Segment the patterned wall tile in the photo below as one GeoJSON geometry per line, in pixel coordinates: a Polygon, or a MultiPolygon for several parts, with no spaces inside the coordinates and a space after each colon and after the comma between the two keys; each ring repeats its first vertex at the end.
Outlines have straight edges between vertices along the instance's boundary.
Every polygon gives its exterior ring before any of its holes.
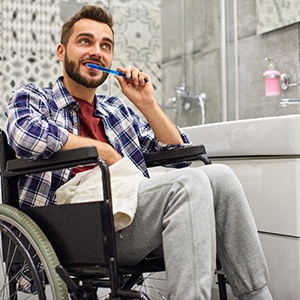
{"type": "Polygon", "coordinates": [[[60,9],[61,19],[63,22],[65,21],[72,16],[78,11],[82,8],[81,7],[87,4],[94,5],[98,5],[108,10],[109,10],[109,0],[93,0],[89,1],[81,0],[67,0],[65,1],[60,1],[59,6],[60,4],[60,9]]]}
{"type": "Polygon", "coordinates": [[[138,0],[140,1],[132,0],[114,0],[112,1],[111,1],[113,6],[116,7],[122,7],[140,9],[147,11],[145,10],[155,10],[160,11],[161,7],[161,0],[138,0]]]}
{"type": "Polygon", "coordinates": [[[60,25],[58,0],[41,0],[37,1],[31,0],[15,0],[13,1],[4,1],[2,10],[3,16],[3,30],[1,38],[3,43],[3,49],[4,53],[23,55],[35,55],[43,57],[53,53],[52,45],[55,46],[58,33],[59,35],[59,23],[60,25]]]}
{"type": "Polygon", "coordinates": [[[0,128],[3,127],[3,123],[5,119],[4,113],[4,109],[11,95],[11,91],[23,84],[30,82],[34,83],[38,86],[52,86],[56,79],[61,73],[61,65],[57,60],[55,56],[43,57],[24,56],[12,55],[4,58],[1,63],[2,79],[2,84],[0,84],[3,91],[1,100],[0,105],[4,108],[0,110],[0,128]]]}
{"type": "Polygon", "coordinates": [[[161,61],[161,32],[160,13],[153,10],[148,11],[140,9],[135,9],[120,7],[113,7],[112,12],[115,22],[114,29],[115,27],[115,38],[116,48],[115,50],[117,58],[121,60],[134,62],[139,61],[161,61]]]}
{"type": "Polygon", "coordinates": [[[0,87],[2,97],[0,103],[1,108],[0,115],[0,127],[5,128],[6,120],[4,114],[4,109],[13,89],[24,83],[30,82],[34,82],[39,85],[48,85],[53,83],[59,72],[60,67],[55,57],[55,49],[60,28],[61,22],[59,15],[59,0],[40,0],[36,1],[32,0],[19,0],[5,1],[1,0],[1,23],[0,38],[1,42],[0,53],[0,87]]]}
{"type": "Polygon", "coordinates": [[[2,38],[3,36],[4,26],[3,22],[4,24],[3,13],[3,5],[4,7],[3,1],[0,1],[0,55],[3,54],[3,49],[4,39],[2,38]]]}
{"type": "MultiPolygon", "coordinates": [[[[112,13],[115,23],[114,27],[115,31],[115,52],[114,56],[113,67],[121,66],[124,67],[130,65],[134,66],[145,72],[151,77],[155,91],[155,96],[158,102],[162,104],[162,73],[161,66],[162,54],[161,31],[161,13],[154,8],[160,7],[157,0],[153,1],[136,1],[137,5],[128,5],[133,4],[133,0],[119,0],[113,2],[112,13]],[[154,2],[157,4],[155,7],[154,2]]],[[[111,88],[112,94],[118,96],[124,100],[130,107],[134,107],[129,100],[124,97],[117,82],[113,81],[111,88]]]]}
{"type": "Polygon", "coordinates": [[[4,86],[6,90],[17,87],[21,84],[25,83],[30,82],[34,83],[39,86],[51,86],[62,71],[61,66],[55,56],[43,57],[35,58],[31,56],[21,56],[13,55],[15,56],[6,57],[4,60],[2,65],[4,86]]]}

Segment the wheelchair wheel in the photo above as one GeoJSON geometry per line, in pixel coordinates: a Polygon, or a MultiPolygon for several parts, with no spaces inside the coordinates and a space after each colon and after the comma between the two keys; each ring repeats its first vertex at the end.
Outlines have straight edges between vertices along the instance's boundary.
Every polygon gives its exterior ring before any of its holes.
{"type": "Polygon", "coordinates": [[[56,272],[55,267],[60,264],[51,245],[46,237],[40,229],[28,216],[18,209],[4,204],[0,204],[0,226],[1,234],[0,263],[0,299],[50,299],[63,300],[68,298],[67,288],[65,284],[56,272]]]}

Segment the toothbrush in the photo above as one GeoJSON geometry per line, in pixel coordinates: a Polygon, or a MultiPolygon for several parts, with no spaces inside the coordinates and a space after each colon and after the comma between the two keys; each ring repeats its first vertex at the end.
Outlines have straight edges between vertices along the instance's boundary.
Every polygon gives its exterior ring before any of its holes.
{"type": "MultiPolygon", "coordinates": [[[[115,75],[120,76],[124,78],[126,78],[126,76],[124,72],[122,72],[112,69],[107,68],[102,66],[90,63],[87,64],[88,67],[103,71],[104,72],[115,75]]],[[[145,83],[147,83],[147,79],[144,79],[145,83]]]]}

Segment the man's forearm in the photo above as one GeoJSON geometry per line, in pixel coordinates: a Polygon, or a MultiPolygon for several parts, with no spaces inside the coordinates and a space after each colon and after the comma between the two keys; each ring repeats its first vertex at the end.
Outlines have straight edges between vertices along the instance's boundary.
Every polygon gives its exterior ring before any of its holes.
{"type": "Polygon", "coordinates": [[[167,144],[179,144],[183,143],[180,133],[177,128],[174,124],[162,110],[157,102],[154,102],[152,105],[142,109],[141,110],[148,122],[154,132],[157,139],[161,142],[167,144]]]}
{"type": "Polygon", "coordinates": [[[97,149],[99,155],[102,159],[106,161],[108,165],[112,165],[113,164],[122,158],[120,154],[109,144],[100,141],[85,137],[75,135],[71,133],[69,133],[68,139],[64,146],[63,146],[62,150],[66,150],[84,147],[91,146],[95,146],[97,149]]]}

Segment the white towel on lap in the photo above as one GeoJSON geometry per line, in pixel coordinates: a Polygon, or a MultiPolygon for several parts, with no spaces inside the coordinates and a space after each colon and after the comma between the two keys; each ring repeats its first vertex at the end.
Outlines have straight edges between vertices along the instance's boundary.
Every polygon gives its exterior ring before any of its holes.
{"type": "MultiPolygon", "coordinates": [[[[109,167],[111,180],[113,209],[115,228],[116,232],[130,225],[134,217],[137,205],[137,198],[138,188],[142,180],[147,180],[127,156],[121,159],[121,160],[109,167]]],[[[90,170],[79,173],[73,178],[58,189],[56,193],[57,204],[62,204],[86,202],[97,201],[103,201],[102,177],[100,168],[98,166],[90,170]]]]}

